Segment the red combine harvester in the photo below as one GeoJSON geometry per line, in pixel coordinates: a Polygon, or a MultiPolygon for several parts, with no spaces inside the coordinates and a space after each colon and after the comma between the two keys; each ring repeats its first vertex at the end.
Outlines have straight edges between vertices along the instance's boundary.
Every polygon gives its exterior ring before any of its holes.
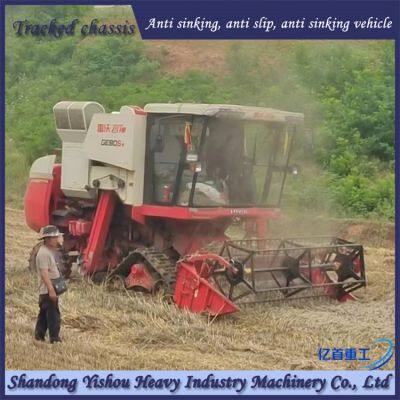
{"type": "MultiPolygon", "coordinates": [[[[28,226],[36,231],[47,224],[54,224],[65,234],[61,253],[62,269],[67,277],[70,273],[72,264],[76,263],[81,274],[96,281],[123,281],[125,288],[153,293],[161,290],[181,308],[217,315],[235,312],[242,303],[320,295],[326,295],[342,301],[354,298],[351,292],[366,285],[362,246],[341,239],[324,237],[279,239],[267,238],[268,219],[277,219],[286,176],[297,169],[289,164],[297,129],[304,119],[302,114],[257,107],[198,104],[148,104],[144,109],[134,106],[122,106],[119,112],[106,113],[100,103],[62,101],[54,107],[56,130],[62,141],[62,162],[57,164],[55,154],[42,157],[33,162],[25,198],[25,213],[28,226]],[[247,240],[231,240],[225,232],[233,222],[243,222],[247,240]]],[[[31,253],[31,265],[37,250],[37,245],[31,253]]]]}

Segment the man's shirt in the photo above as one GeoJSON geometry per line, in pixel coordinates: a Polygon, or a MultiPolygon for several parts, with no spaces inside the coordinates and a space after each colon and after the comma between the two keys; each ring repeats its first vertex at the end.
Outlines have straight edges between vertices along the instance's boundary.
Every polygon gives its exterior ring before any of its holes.
{"type": "Polygon", "coordinates": [[[41,271],[46,270],[48,271],[48,275],[50,279],[55,279],[61,276],[56,262],[55,256],[53,251],[46,246],[42,245],[39,250],[36,256],[36,266],[39,279],[39,294],[48,294],[48,289],[41,276],[41,271]]]}

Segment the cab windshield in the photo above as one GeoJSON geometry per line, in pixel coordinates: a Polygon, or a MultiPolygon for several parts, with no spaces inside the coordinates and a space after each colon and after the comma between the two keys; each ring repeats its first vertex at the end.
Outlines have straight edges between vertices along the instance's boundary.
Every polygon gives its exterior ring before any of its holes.
{"type": "Polygon", "coordinates": [[[240,207],[252,206],[269,207],[279,206],[286,176],[295,129],[293,125],[274,124],[236,119],[183,115],[152,116],[149,122],[147,165],[148,174],[145,188],[147,200],[157,204],[199,207],[213,207],[217,206],[240,207]]]}

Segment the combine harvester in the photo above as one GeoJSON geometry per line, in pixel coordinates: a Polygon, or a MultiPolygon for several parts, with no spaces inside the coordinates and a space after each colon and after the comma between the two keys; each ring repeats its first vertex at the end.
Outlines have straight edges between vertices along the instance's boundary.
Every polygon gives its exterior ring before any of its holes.
{"type": "MultiPolygon", "coordinates": [[[[122,106],[119,112],[106,113],[100,103],[62,101],[55,105],[54,112],[57,133],[62,141],[62,162],[56,164],[56,155],[43,156],[33,163],[25,198],[25,213],[28,226],[36,231],[48,224],[56,225],[64,234],[61,259],[64,273],[68,276],[73,263],[77,263],[80,273],[96,281],[122,281],[127,289],[154,293],[160,290],[182,308],[217,315],[235,312],[240,304],[260,301],[326,295],[341,301],[353,299],[352,292],[366,285],[362,246],[341,239],[324,237],[277,239],[267,238],[268,220],[279,218],[279,208],[287,174],[297,171],[289,162],[296,134],[303,120],[302,114],[257,107],[204,104],[147,104],[144,109],[133,106],[122,106]],[[232,240],[226,235],[227,227],[241,221],[245,227],[247,240],[232,240]]],[[[32,267],[38,246],[30,254],[32,267]]]]}

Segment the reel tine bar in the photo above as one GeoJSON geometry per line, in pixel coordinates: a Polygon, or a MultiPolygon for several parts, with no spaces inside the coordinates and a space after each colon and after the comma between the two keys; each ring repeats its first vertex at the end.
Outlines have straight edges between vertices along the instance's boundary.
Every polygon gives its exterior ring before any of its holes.
{"type": "MultiPolygon", "coordinates": [[[[228,259],[236,268],[239,272],[234,278],[226,271],[225,276],[225,282],[217,282],[220,287],[226,286],[224,292],[228,294],[228,298],[233,301],[252,295],[257,296],[257,303],[261,294],[276,293],[281,294],[281,298],[289,298],[303,292],[307,292],[308,296],[295,296],[297,297],[310,297],[309,292],[318,289],[320,293],[312,293],[316,296],[326,295],[342,301],[353,299],[352,292],[366,286],[366,280],[363,248],[361,245],[349,242],[343,239],[333,237],[311,237],[307,238],[269,239],[254,239],[230,240],[225,242],[220,252],[221,256],[228,259]],[[240,286],[242,288],[241,293],[235,295],[240,286]]],[[[270,301],[266,297],[264,301],[270,301]]]]}

